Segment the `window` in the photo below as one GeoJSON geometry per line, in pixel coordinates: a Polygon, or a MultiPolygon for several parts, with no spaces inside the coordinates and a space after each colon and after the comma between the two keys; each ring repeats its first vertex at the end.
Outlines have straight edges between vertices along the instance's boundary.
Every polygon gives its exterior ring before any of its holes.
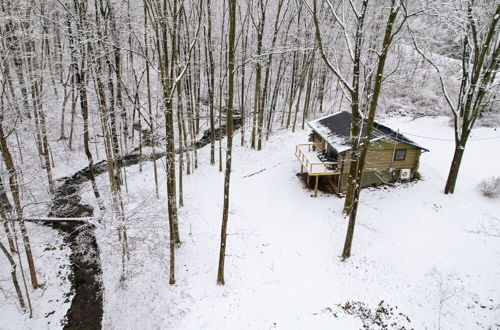
{"type": "Polygon", "coordinates": [[[404,161],[406,157],[406,149],[396,149],[394,153],[394,161],[404,161]]]}

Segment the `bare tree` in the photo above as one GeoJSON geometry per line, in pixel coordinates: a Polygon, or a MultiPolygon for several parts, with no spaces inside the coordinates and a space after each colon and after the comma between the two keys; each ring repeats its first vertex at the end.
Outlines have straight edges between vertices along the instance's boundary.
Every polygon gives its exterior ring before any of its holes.
{"type": "Polygon", "coordinates": [[[3,127],[4,115],[3,104],[0,108],[0,149],[2,157],[8,171],[10,191],[14,202],[15,211],[16,209],[17,222],[20,228],[23,239],[24,247],[29,267],[32,285],[35,289],[39,287],[31,245],[29,235],[25,225],[21,200],[18,175],[7,141],[7,136],[4,131],[3,127]]]}
{"type": "Polygon", "coordinates": [[[207,8],[206,12],[207,28],[205,32],[205,58],[207,59],[206,68],[206,72],[208,91],[209,102],[209,106],[210,136],[210,164],[213,165],[215,164],[215,119],[214,115],[215,75],[215,67],[213,55],[212,30],[211,5],[211,0],[207,0],[206,4],[207,8]]]}
{"type": "Polygon", "coordinates": [[[174,98],[180,83],[188,68],[201,26],[203,10],[202,11],[203,1],[191,7],[197,14],[197,20],[196,31],[188,48],[184,64],[180,62],[180,49],[178,39],[182,38],[181,31],[182,18],[181,14],[185,4],[176,0],[159,3],[146,0],[147,12],[155,33],[155,46],[159,66],[160,82],[162,87],[163,105],[165,118],[167,181],[167,199],[170,240],[169,244],[170,256],[170,273],[169,284],[175,284],[175,246],[180,244],[177,211],[176,179],[175,170],[175,157],[176,153],[174,135],[174,98]]]}
{"type": "Polygon", "coordinates": [[[367,16],[372,13],[367,10],[374,7],[369,7],[369,0],[363,0],[360,8],[355,7],[355,3],[351,1],[346,5],[352,13],[355,20],[355,32],[353,37],[349,34],[346,20],[341,19],[332,3],[328,0],[326,2],[334,19],[340,27],[352,65],[352,83],[348,82],[346,76],[341,73],[341,69],[330,60],[324,44],[319,21],[319,11],[317,0],[313,0],[313,7],[308,7],[312,11],[316,32],[316,40],[324,62],[340,82],[350,97],[352,114],[351,133],[350,171],[348,181],[348,189],[344,206],[344,210],[349,216],[349,220],[342,257],[344,260],[350,257],[353,237],[361,188],[361,182],[365,161],[369,146],[375,117],[384,79],[384,70],[390,47],[396,34],[400,31],[408,16],[403,1],[391,0],[388,5],[388,12],[380,48],[375,52],[365,50],[366,45],[365,40],[367,30],[365,25],[367,16]],[[367,63],[373,63],[373,66],[365,67],[367,63]],[[363,58],[363,54],[367,54],[367,58],[363,58]],[[398,16],[402,16],[398,23],[398,16]]]}
{"type": "Polygon", "coordinates": [[[234,99],[235,61],[236,9],[236,0],[229,0],[229,42],[228,67],[227,71],[228,79],[227,114],[227,135],[226,158],[226,165],[224,183],[224,196],[220,248],[218,269],[217,284],[221,285],[225,285],[224,271],[226,251],[227,228],[229,212],[230,180],[231,173],[232,155],[233,125],[233,103],[234,99]]]}
{"type": "MultiPolygon", "coordinates": [[[[85,153],[88,160],[89,176],[92,186],[94,194],[99,204],[101,209],[103,209],[100,193],[95,179],[94,170],[94,160],[90,148],[89,119],[89,110],[88,99],[87,82],[88,40],[86,37],[86,31],[87,24],[86,19],[87,5],[86,1],[74,0],[74,5],[77,19],[75,23],[77,31],[82,31],[76,37],[79,46],[78,50],[79,62],[76,61],[72,63],[72,67],[75,77],[75,84],[78,86],[80,106],[83,120],[83,136],[85,153]]],[[[70,35],[70,38],[74,38],[75,35],[70,35]]]]}
{"type": "Polygon", "coordinates": [[[0,249],[1,249],[8,260],[10,265],[11,265],[11,276],[16,292],[18,299],[19,304],[22,310],[26,310],[26,306],[24,300],[19,283],[17,279],[17,277],[16,270],[17,266],[14,260],[9,252],[4,245],[0,242],[0,249]]]}
{"type": "Polygon", "coordinates": [[[499,68],[500,48],[499,32],[500,8],[500,3],[496,0],[494,6],[486,3],[485,7],[477,4],[475,0],[468,0],[466,6],[453,6],[451,12],[445,16],[455,28],[452,30],[457,33],[456,37],[460,40],[462,49],[460,79],[460,88],[454,100],[448,91],[450,87],[446,84],[443,70],[429,51],[425,51],[413,35],[414,46],[417,51],[437,72],[442,92],[453,118],[455,147],[454,153],[444,191],[446,195],[454,193],[462,158],[464,154],[466,145],[477,119],[494,99],[498,89],[498,84],[495,79],[499,68]]]}

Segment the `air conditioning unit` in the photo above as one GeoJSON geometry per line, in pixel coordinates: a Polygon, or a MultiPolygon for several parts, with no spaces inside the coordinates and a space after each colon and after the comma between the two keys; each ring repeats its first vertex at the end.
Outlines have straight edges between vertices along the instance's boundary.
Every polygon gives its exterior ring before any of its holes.
{"type": "Polygon", "coordinates": [[[400,172],[400,179],[403,180],[410,180],[411,173],[411,169],[401,169],[400,172]]]}

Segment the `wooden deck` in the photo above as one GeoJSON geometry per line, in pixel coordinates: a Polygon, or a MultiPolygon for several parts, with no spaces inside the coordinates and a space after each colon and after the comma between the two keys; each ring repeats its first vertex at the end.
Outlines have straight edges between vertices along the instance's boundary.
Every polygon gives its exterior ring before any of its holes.
{"type": "Polygon", "coordinates": [[[301,173],[305,170],[309,177],[314,176],[316,177],[314,193],[314,197],[318,196],[317,195],[319,176],[332,175],[338,175],[341,173],[338,169],[338,162],[326,162],[321,160],[318,156],[317,151],[313,150],[314,143],[308,143],[306,144],[300,144],[296,145],[295,154],[297,158],[301,164],[301,173]]]}
{"type": "Polygon", "coordinates": [[[340,173],[337,168],[338,162],[325,162],[319,159],[317,152],[312,150],[314,144],[310,143],[305,144],[300,144],[296,145],[295,154],[298,160],[300,161],[302,169],[306,171],[310,176],[335,175],[341,174],[340,173]],[[335,167],[335,170],[330,168],[335,167]]]}

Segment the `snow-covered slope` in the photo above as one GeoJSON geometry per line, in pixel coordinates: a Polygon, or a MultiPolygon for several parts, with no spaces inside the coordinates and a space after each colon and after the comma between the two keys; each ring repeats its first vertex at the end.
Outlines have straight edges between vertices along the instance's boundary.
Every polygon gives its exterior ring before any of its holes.
{"type": "MultiPolygon", "coordinates": [[[[28,313],[23,314],[19,309],[16,293],[11,278],[10,265],[2,252],[0,258],[0,329],[57,329],[62,328],[64,318],[74,294],[71,290],[70,265],[70,249],[63,240],[63,236],[57,231],[49,227],[32,223],[26,223],[30,234],[31,245],[37,268],[39,288],[30,294],[31,303],[33,311],[32,319],[28,313]]],[[[25,253],[20,238],[19,243],[21,251],[20,255],[24,268],[24,273],[28,286],[31,285],[25,253]]],[[[19,265],[16,270],[18,280],[24,295],[24,288],[21,270],[19,265]]],[[[18,256],[14,255],[16,263],[18,256]]],[[[28,299],[24,296],[26,305],[28,299]]]]}
{"type": "Polygon", "coordinates": [[[390,119],[380,121],[411,136],[415,141],[432,151],[421,157],[421,181],[394,187],[364,190],[353,245],[353,255],[346,263],[339,259],[345,236],[346,222],[341,213],[343,200],[331,195],[320,194],[313,199],[296,176],[300,166],[293,153],[294,146],[307,140],[307,131],[280,131],[273,135],[262,152],[253,151],[246,147],[235,147],[231,189],[229,232],[226,265],[226,287],[215,285],[217,266],[222,204],[222,173],[208,165],[209,147],[200,150],[200,168],[184,180],[185,207],[180,208],[181,238],[183,242],[176,255],[176,285],[168,286],[167,221],[164,185],[159,200],[155,200],[151,164],[144,164],[142,174],[136,166],[128,170],[128,187],[131,194],[126,202],[129,213],[128,226],[133,248],[125,285],[119,285],[120,258],[116,232],[109,226],[99,234],[105,286],[104,328],[129,329],[161,328],[184,329],[356,329],[362,327],[362,321],[338,306],[350,302],[361,302],[374,311],[380,302],[394,308],[393,320],[400,326],[435,329],[449,329],[498,328],[500,323],[500,239],[476,232],[493,223],[500,225],[500,201],[484,198],[476,188],[478,182],[491,175],[500,176],[500,132],[487,128],[476,129],[467,148],[455,195],[446,195],[442,192],[453,150],[452,131],[445,118],[422,118],[414,121],[407,119],[390,119]],[[398,313],[408,316],[410,322],[402,318],[398,313]]]}

